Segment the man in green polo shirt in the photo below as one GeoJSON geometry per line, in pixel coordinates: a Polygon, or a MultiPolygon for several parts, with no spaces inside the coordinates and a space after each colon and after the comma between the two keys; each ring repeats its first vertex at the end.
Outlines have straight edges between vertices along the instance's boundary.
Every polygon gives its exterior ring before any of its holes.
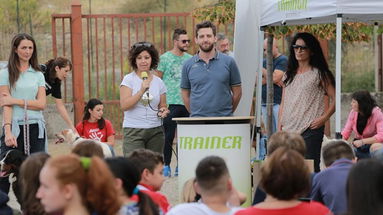
{"type": "MultiPolygon", "coordinates": [[[[160,56],[160,62],[158,68],[159,75],[163,80],[167,88],[167,102],[169,105],[169,109],[170,113],[164,120],[165,137],[164,154],[164,176],[169,177],[171,176],[171,172],[170,165],[172,153],[172,145],[175,134],[176,128],[176,122],[171,119],[174,117],[188,117],[189,113],[185,107],[181,96],[180,87],[180,83],[182,67],[183,63],[187,60],[192,57],[187,51],[189,47],[190,41],[187,34],[186,30],[182,29],[175,29],[173,35],[173,48],[169,51],[160,56]]],[[[177,177],[178,173],[177,168],[174,175],[177,177]]]]}

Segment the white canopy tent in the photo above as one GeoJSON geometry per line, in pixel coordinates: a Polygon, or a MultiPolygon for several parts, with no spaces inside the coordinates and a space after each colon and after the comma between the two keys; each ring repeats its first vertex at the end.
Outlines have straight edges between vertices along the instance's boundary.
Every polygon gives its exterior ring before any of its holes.
{"type": "MultiPolygon", "coordinates": [[[[253,89],[257,73],[259,77],[261,76],[263,43],[263,31],[261,31],[261,26],[295,25],[332,23],[336,22],[337,27],[336,34],[336,95],[335,132],[340,135],[341,126],[340,122],[341,70],[341,54],[342,22],[362,22],[375,23],[383,20],[383,0],[282,0],[236,0],[236,12],[234,42],[234,55],[241,72],[243,91],[242,100],[235,115],[248,115],[250,111],[250,107],[249,103],[252,99],[252,92],[248,89],[253,89]]],[[[261,80],[259,79],[257,84],[256,119],[256,127],[260,128],[260,108],[261,80]]],[[[259,130],[257,133],[257,140],[259,140],[259,130]]]]}

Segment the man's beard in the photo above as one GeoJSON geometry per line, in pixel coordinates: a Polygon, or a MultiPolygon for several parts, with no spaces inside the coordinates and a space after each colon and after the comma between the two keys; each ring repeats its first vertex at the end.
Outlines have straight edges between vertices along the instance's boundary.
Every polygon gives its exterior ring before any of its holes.
{"type": "Polygon", "coordinates": [[[206,48],[203,47],[203,45],[199,45],[200,49],[204,52],[209,52],[214,48],[214,44],[212,44],[206,48]]]}
{"type": "Polygon", "coordinates": [[[182,52],[187,52],[188,50],[188,48],[187,47],[183,48],[184,47],[177,46],[178,49],[182,52]]]}
{"type": "Polygon", "coordinates": [[[222,53],[227,54],[229,54],[229,50],[223,50],[222,53]]]}

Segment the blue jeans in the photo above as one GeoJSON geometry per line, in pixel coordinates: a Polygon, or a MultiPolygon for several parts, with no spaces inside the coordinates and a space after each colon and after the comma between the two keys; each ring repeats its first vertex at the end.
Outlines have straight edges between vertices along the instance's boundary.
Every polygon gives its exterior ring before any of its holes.
{"type": "MultiPolygon", "coordinates": [[[[354,150],[356,157],[359,159],[357,160],[369,158],[371,157],[370,152],[370,150],[371,144],[367,144],[365,145],[360,146],[362,147],[355,148],[354,146],[354,150]]],[[[377,157],[379,153],[377,152],[375,152],[375,157],[377,157]]]]}
{"type": "Polygon", "coordinates": [[[261,135],[259,147],[259,160],[265,160],[267,151],[267,136],[263,135],[261,135]]]}
{"type": "MultiPolygon", "coordinates": [[[[275,133],[277,131],[277,127],[278,119],[279,109],[280,105],[278,104],[273,104],[272,119],[272,124],[273,122],[272,129],[272,133],[275,133]]],[[[263,122],[265,125],[267,129],[267,113],[266,104],[262,104],[262,105],[261,109],[263,122]]]]}
{"type": "Polygon", "coordinates": [[[378,159],[382,161],[383,161],[383,148],[380,149],[375,151],[370,152],[371,157],[374,158],[378,159]]]}

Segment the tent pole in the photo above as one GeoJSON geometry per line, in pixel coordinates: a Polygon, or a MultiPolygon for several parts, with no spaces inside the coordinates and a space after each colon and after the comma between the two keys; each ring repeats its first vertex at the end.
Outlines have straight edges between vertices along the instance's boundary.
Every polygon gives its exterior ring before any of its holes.
{"type": "Polygon", "coordinates": [[[255,131],[256,137],[256,160],[260,160],[260,144],[261,124],[261,107],[262,87],[262,73],[263,63],[262,65],[263,59],[263,49],[264,33],[263,28],[261,28],[258,33],[259,33],[259,42],[257,52],[258,50],[260,58],[259,63],[260,61],[259,66],[257,71],[256,94],[256,115],[256,133],[255,131]]]}
{"type": "Polygon", "coordinates": [[[342,56],[341,50],[342,40],[341,42],[342,36],[342,14],[337,14],[336,27],[336,91],[335,95],[336,99],[335,100],[336,110],[335,115],[336,119],[335,124],[336,126],[335,131],[335,135],[337,139],[341,139],[341,132],[340,134],[341,128],[341,54],[342,56]]]}

